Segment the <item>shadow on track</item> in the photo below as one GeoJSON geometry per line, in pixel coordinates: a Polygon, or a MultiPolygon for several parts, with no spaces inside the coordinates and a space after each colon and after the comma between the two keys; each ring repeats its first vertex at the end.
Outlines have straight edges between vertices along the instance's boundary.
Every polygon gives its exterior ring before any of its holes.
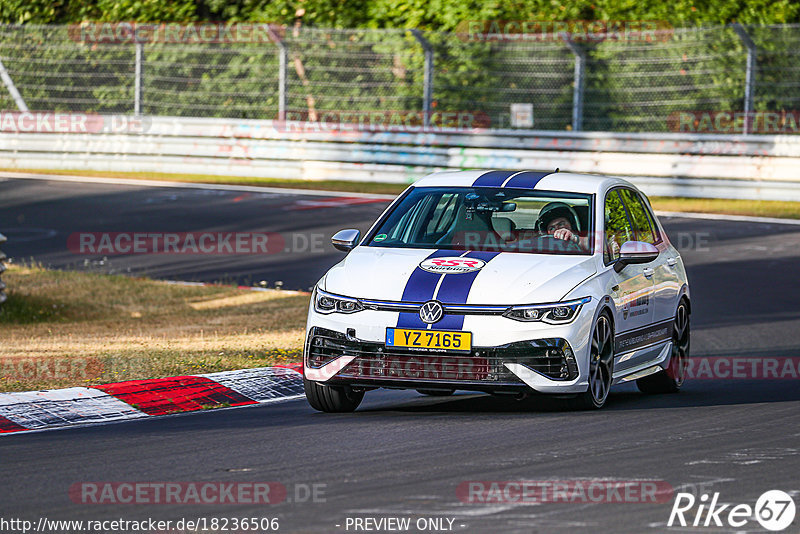
{"type": "MultiPolygon", "coordinates": [[[[679,394],[647,395],[640,393],[632,385],[625,385],[611,392],[608,402],[602,412],[663,409],[788,402],[800,401],[800,389],[796,380],[697,380],[687,383],[679,394]]],[[[521,400],[478,394],[468,394],[442,399],[431,399],[423,398],[399,402],[395,405],[382,405],[378,407],[361,408],[355,413],[381,413],[390,412],[413,413],[459,413],[468,414],[491,413],[586,413],[572,410],[565,403],[550,397],[537,395],[521,400]]]]}

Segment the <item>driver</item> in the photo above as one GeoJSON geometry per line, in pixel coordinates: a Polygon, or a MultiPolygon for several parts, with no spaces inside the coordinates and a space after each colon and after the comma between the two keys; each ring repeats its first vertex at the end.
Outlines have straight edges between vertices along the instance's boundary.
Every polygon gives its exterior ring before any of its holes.
{"type": "Polygon", "coordinates": [[[579,236],[580,227],[576,213],[570,206],[562,202],[551,202],[543,207],[540,211],[538,219],[536,224],[536,228],[541,235],[549,235],[557,239],[573,242],[585,250],[587,248],[588,238],[579,236]]]}

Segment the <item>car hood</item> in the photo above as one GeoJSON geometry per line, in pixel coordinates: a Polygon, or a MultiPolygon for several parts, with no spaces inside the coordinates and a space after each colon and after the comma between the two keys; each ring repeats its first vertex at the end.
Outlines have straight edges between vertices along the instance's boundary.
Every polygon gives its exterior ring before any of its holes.
{"type": "MultiPolygon", "coordinates": [[[[503,252],[490,259],[478,272],[471,284],[463,284],[466,302],[470,304],[493,304],[498,305],[555,302],[564,298],[569,291],[596,272],[596,262],[592,256],[565,255],[550,255],[503,252]]],[[[436,251],[429,249],[401,249],[358,246],[347,257],[329,271],[323,280],[323,289],[330,292],[355,298],[401,301],[407,284],[412,274],[426,258],[436,251]]],[[[429,290],[432,296],[438,276],[426,278],[435,280],[429,290]]],[[[446,274],[445,277],[467,277],[469,274],[446,274]]],[[[447,257],[461,256],[462,251],[452,251],[447,257]]]]}

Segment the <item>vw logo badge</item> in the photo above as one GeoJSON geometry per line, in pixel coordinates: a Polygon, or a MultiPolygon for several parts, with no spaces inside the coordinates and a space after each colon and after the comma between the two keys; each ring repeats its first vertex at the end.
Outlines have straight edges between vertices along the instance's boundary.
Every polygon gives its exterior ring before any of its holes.
{"type": "Polygon", "coordinates": [[[437,322],[443,317],[443,306],[437,301],[431,300],[422,305],[419,312],[420,319],[427,324],[432,324],[437,322]]]}

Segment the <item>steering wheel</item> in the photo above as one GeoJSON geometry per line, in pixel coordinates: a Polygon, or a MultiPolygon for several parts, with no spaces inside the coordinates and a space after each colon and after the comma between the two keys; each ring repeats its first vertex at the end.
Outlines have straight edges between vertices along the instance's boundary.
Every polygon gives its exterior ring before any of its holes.
{"type": "Polygon", "coordinates": [[[547,246],[539,247],[541,249],[552,249],[551,245],[557,242],[563,251],[568,251],[583,252],[583,248],[577,243],[571,240],[565,240],[556,238],[552,235],[548,234],[539,235],[537,239],[545,239],[549,240],[547,246]]]}

